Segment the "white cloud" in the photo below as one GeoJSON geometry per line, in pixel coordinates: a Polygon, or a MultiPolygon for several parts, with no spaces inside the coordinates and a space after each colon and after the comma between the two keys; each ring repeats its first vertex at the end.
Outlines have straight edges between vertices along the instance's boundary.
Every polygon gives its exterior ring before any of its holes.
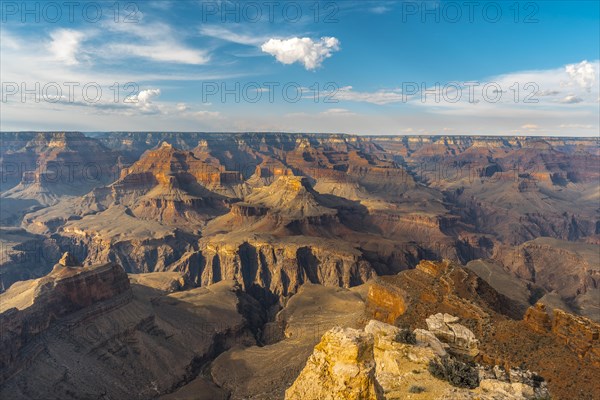
{"type": "Polygon", "coordinates": [[[220,112],[214,111],[210,111],[202,110],[200,111],[192,112],[190,115],[197,118],[201,119],[220,118],[220,112]]]}
{"type": "Polygon", "coordinates": [[[12,36],[12,34],[3,27],[0,30],[2,37],[2,48],[4,49],[19,50],[21,47],[21,43],[20,45],[19,40],[12,36]]]}
{"type": "Polygon", "coordinates": [[[400,89],[394,89],[380,90],[373,92],[359,92],[353,91],[353,86],[346,86],[339,89],[339,90],[334,96],[335,99],[340,100],[364,102],[381,105],[400,102],[404,100],[400,89]]]}
{"type": "Polygon", "coordinates": [[[342,108],[331,108],[320,113],[321,115],[336,116],[346,116],[353,115],[355,114],[346,109],[342,108]]]}
{"type": "Polygon", "coordinates": [[[521,126],[521,129],[530,130],[535,130],[539,129],[539,126],[535,124],[525,124],[521,126]]]}
{"type": "Polygon", "coordinates": [[[582,98],[575,95],[568,95],[560,101],[561,103],[566,104],[575,104],[580,103],[584,101],[582,98]]]}
{"type": "Polygon", "coordinates": [[[257,46],[269,38],[250,34],[245,34],[238,32],[233,31],[220,26],[212,26],[204,26],[200,28],[200,35],[211,37],[230,42],[239,44],[257,46]]]}
{"type": "Polygon", "coordinates": [[[542,97],[556,96],[556,95],[560,94],[560,92],[556,90],[542,90],[537,93],[537,96],[542,97]]]}
{"type": "Polygon", "coordinates": [[[125,44],[116,44],[110,47],[121,55],[141,57],[163,62],[169,62],[187,64],[206,64],[210,59],[204,51],[185,48],[168,42],[158,43],[145,45],[125,44]]]}
{"type": "Polygon", "coordinates": [[[78,31],[67,29],[58,29],[50,33],[51,40],[47,47],[55,60],[60,61],[67,65],[75,65],[79,63],[77,56],[80,44],[84,37],[83,33],[78,31]]]}
{"type": "Polygon", "coordinates": [[[161,92],[160,89],[150,89],[146,90],[142,90],[137,96],[137,100],[141,103],[146,103],[150,102],[153,97],[155,97],[159,96],[161,92]]]}
{"type": "Polygon", "coordinates": [[[161,89],[147,89],[141,91],[136,95],[130,97],[124,102],[134,104],[139,110],[145,113],[156,113],[160,112],[160,108],[155,104],[152,101],[153,98],[158,97],[161,93],[161,89]]]}
{"type": "Polygon", "coordinates": [[[594,84],[596,77],[596,72],[593,65],[586,60],[585,60],[577,64],[572,64],[566,65],[565,70],[569,77],[574,81],[581,87],[585,89],[589,92],[594,84]]]}
{"type": "Polygon", "coordinates": [[[593,129],[594,127],[593,125],[589,124],[562,124],[558,127],[565,129],[593,129]]]}
{"type": "Polygon", "coordinates": [[[292,64],[296,62],[302,63],[307,70],[313,70],[320,66],[325,59],[331,57],[332,53],[340,49],[340,43],[338,39],[334,37],[323,37],[319,40],[315,41],[307,37],[301,38],[295,37],[288,39],[270,39],[266,42],[262,44],[261,49],[264,52],[274,56],[280,62],[284,64],[292,64]]]}
{"type": "Polygon", "coordinates": [[[210,59],[208,52],[206,50],[189,47],[183,44],[181,39],[176,36],[170,26],[162,23],[146,24],[108,24],[106,27],[125,36],[129,36],[129,40],[107,44],[108,51],[104,55],[108,57],[121,56],[131,56],[140,57],[162,62],[166,62],[197,65],[206,64],[210,59]],[[131,40],[132,36],[136,40],[131,40]]]}

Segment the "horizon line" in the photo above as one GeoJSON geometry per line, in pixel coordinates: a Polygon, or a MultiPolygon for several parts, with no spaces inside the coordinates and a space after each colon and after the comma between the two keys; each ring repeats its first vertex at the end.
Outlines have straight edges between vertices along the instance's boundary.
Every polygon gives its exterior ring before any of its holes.
{"type": "Polygon", "coordinates": [[[140,134],[221,134],[230,135],[253,134],[313,135],[345,136],[360,137],[471,137],[504,138],[510,137],[519,138],[550,138],[573,139],[593,139],[600,140],[600,136],[572,136],[545,134],[536,135],[526,134],[508,134],[504,135],[494,134],[470,134],[466,133],[454,134],[429,134],[409,133],[405,134],[401,133],[381,134],[359,134],[339,132],[308,132],[286,131],[150,131],[144,130],[140,131],[128,130],[95,131],[71,130],[5,130],[7,131],[0,130],[0,135],[12,133],[20,134],[25,133],[70,133],[93,134],[121,134],[125,133],[140,134]]]}

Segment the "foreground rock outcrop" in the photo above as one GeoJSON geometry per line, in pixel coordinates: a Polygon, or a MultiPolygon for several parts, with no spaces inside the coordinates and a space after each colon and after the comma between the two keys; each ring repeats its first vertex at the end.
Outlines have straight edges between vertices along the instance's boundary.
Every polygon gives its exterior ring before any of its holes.
{"type": "Polygon", "coordinates": [[[383,400],[383,391],[375,377],[375,364],[373,350],[373,336],[359,330],[348,328],[334,328],[323,335],[321,342],[316,346],[313,353],[309,358],[306,366],[294,383],[286,392],[286,399],[290,400],[313,399],[327,400],[348,399],[383,400]]]}
{"type": "MultiPolygon", "coordinates": [[[[541,306],[531,307],[527,310],[498,292],[477,275],[455,263],[422,261],[414,270],[403,271],[394,276],[377,277],[370,288],[367,300],[367,309],[371,316],[396,325],[415,329],[418,337],[420,329],[429,331],[426,320],[435,314],[449,314],[460,318],[460,324],[472,332],[477,339],[475,360],[483,365],[502,365],[508,370],[522,367],[537,372],[548,380],[548,388],[553,399],[569,400],[573,398],[591,400],[600,392],[600,369],[595,360],[598,344],[595,334],[598,325],[586,318],[575,316],[559,309],[551,313],[541,306]],[[398,313],[400,303],[403,311],[398,313]]],[[[443,346],[436,353],[443,354],[440,350],[449,353],[468,355],[470,346],[459,348],[449,340],[448,347],[443,346]]],[[[436,339],[455,338],[451,328],[444,328],[445,322],[441,327],[447,332],[436,339]]],[[[472,342],[464,339],[463,343],[472,342]]]]}
{"type": "Polygon", "coordinates": [[[440,399],[520,400],[541,398],[548,395],[543,380],[530,372],[517,370],[505,371],[500,367],[467,366],[460,374],[472,374],[474,385],[473,389],[457,388],[454,374],[460,373],[455,371],[450,372],[451,382],[438,379],[439,373],[435,366],[441,363],[453,363],[465,365],[445,358],[440,361],[439,356],[429,342],[411,342],[410,337],[399,328],[380,322],[371,320],[363,330],[336,327],[325,333],[309,358],[305,367],[291,387],[286,392],[285,400],[380,400],[409,398],[412,394],[423,394],[418,398],[440,399]]]}

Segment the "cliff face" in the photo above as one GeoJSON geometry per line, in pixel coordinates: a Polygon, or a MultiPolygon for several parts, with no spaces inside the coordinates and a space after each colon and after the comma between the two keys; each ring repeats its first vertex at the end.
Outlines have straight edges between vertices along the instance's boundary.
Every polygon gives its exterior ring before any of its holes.
{"type": "Polygon", "coordinates": [[[23,229],[3,227],[0,231],[0,293],[7,289],[15,282],[29,279],[33,276],[42,276],[48,273],[52,267],[58,260],[61,254],[59,245],[52,239],[42,235],[31,234],[23,229]]]}
{"type": "MultiPolygon", "coordinates": [[[[597,245],[582,243],[575,243],[543,237],[526,243],[502,254],[500,258],[505,266],[516,275],[536,283],[544,288],[549,292],[553,291],[559,294],[562,298],[571,300],[590,291],[600,288],[600,271],[598,267],[597,245]]],[[[596,312],[596,319],[600,318],[596,312]]]]}
{"type": "Polygon", "coordinates": [[[130,296],[129,280],[121,267],[115,264],[108,264],[90,268],[68,267],[58,264],[47,277],[36,280],[19,282],[1,295],[1,306],[0,323],[3,327],[0,364],[4,372],[2,378],[4,380],[19,367],[17,362],[19,353],[31,342],[46,331],[54,321],[88,307],[107,301],[102,307],[109,307],[123,301],[127,301],[130,296]]]}
{"type": "Polygon", "coordinates": [[[368,298],[368,302],[370,311],[376,319],[392,324],[406,311],[408,299],[406,292],[399,288],[391,285],[385,285],[380,282],[376,282],[369,287],[368,298]]]}
{"type": "Polygon", "coordinates": [[[393,323],[399,320],[408,311],[414,311],[414,307],[423,310],[433,310],[430,306],[440,307],[450,313],[466,318],[475,318],[493,313],[498,313],[514,318],[520,318],[526,310],[520,305],[495,290],[481,278],[474,273],[464,269],[459,265],[446,260],[441,262],[421,261],[414,270],[404,271],[395,276],[383,277],[378,278],[370,288],[368,299],[369,306],[375,316],[389,323],[393,323]]]}
{"type": "Polygon", "coordinates": [[[203,286],[227,279],[236,279],[246,291],[266,300],[272,302],[295,293],[303,283],[319,283],[327,286],[346,287],[356,286],[365,282],[374,275],[374,271],[368,262],[364,260],[359,252],[350,248],[337,246],[335,241],[323,241],[319,243],[299,239],[280,242],[253,240],[245,241],[241,244],[217,243],[210,241],[202,242],[200,251],[190,266],[194,271],[194,281],[203,286]]]}
{"type": "Polygon", "coordinates": [[[32,134],[24,134],[11,137],[3,135],[3,144],[0,153],[0,160],[3,166],[2,197],[22,200],[29,199],[38,201],[43,206],[56,204],[62,196],[80,196],[97,186],[102,186],[117,179],[119,171],[118,153],[112,151],[97,141],[77,132],[44,132],[32,134]]]}
{"type": "Polygon", "coordinates": [[[586,318],[573,315],[565,312],[559,309],[555,309],[551,311],[542,303],[537,303],[535,306],[530,308],[525,316],[524,321],[529,328],[539,333],[552,335],[574,352],[581,359],[587,360],[595,366],[600,368],[600,324],[593,322],[586,318]]]}
{"type": "Polygon", "coordinates": [[[185,280],[180,273],[155,273],[150,277],[141,276],[130,285],[128,277],[118,265],[109,264],[95,267],[67,266],[74,263],[66,257],[46,278],[17,283],[2,295],[0,320],[2,331],[0,345],[1,355],[0,397],[15,399],[93,399],[99,395],[112,398],[149,399],[171,392],[197,378],[202,367],[221,352],[233,346],[246,346],[256,344],[252,330],[264,323],[260,308],[253,299],[243,293],[234,281],[223,281],[210,287],[178,291],[185,280]]]}
{"type": "Polygon", "coordinates": [[[595,366],[600,367],[600,324],[595,323],[585,318],[572,315],[560,310],[555,310],[553,319],[552,332],[566,344],[570,348],[576,352],[582,358],[588,358],[595,366]]]}

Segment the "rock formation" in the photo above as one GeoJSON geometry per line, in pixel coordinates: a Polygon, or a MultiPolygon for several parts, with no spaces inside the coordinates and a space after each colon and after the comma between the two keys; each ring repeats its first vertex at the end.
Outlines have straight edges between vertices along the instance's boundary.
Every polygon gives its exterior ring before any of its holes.
{"type": "Polygon", "coordinates": [[[16,283],[0,297],[0,324],[2,331],[0,346],[0,397],[23,400],[27,399],[92,398],[152,398],[173,392],[191,382],[198,381],[201,368],[221,352],[235,345],[245,346],[256,343],[253,331],[264,323],[261,310],[253,299],[243,293],[234,281],[223,281],[209,287],[174,292],[172,282],[184,278],[173,273],[154,273],[152,278],[135,280],[132,285],[120,265],[110,264],[82,268],[57,265],[49,275],[41,279],[16,283]]]}
{"type": "Polygon", "coordinates": [[[55,320],[108,300],[112,302],[126,301],[130,294],[128,277],[119,265],[110,264],[84,269],[70,268],[74,260],[66,252],[61,261],[48,276],[37,280],[18,282],[0,296],[0,323],[3,328],[0,365],[3,371],[2,379],[5,379],[19,367],[19,352],[47,330],[55,320]]]}
{"type": "Polygon", "coordinates": [[[3,203],[17,202],[22,205],[36,204],[43,207],[56,204],[64,197],[82,196],[95,187],[102,186],[113,181],[118,177],[119,155],[95,140],[77,132],[43,132],[41,133],[23,133],[12,136],[9,134],[3,135],[2,148],[0,152],[0,160],[2,167],[1,195],[3,203]]]}
{"type": "Polygon", "coordinates": [[[579,358],[588,360],[597,367],[600,367],[600,324],[594,322],[586,318],[573,315],[565,312],[559,309],[555,309],[551,311],[542,303],[538,303],[530,308],[529,308],[523,320],[529,328],[539,333],[552,335],[574,352],[579,358]]]}
{"type": "Polygon", "coordinates": [[[513,370],[507,372],[498,367],[473,369],[477,382],[476,389],[459,389],[452,386],[447,382],[433,377],[430,364],[437,361],[437,356],[433,347],[424,347],[399,341],[402,336],[401,330],[391,325],[371,320],[363,330],[334,328],[324,334],[321,340],[315,347],[304,368],[294,383],[286,392],[285,400],[300,399],[315,400],[319,399],[378,400],[406,398],[412,393],[423,393],[427,398],[446,399],[501,399],[506,400],[535,399],[549,395],[541,378],[527,371],[513,370]]]}
{"type": "MultiPolygon", "coordinates": [[[[475,360],[484,365],[502,365],[507,369],[523,367],[537,372],[547,379],[550,392],[553,398],[570,399],[574,392],[578,399],[594,399],[592,394],[600,390],[600,385],[595,378],[600,371],[594,356],[598,342],[594,337],[597,326],[588,319],[557,310],[558,319],[552,317],[541,304],[515,313],[519,308],[473,273],[451,262],[428,262],[424,261],[414,270],[404,271],[395,276],[379,277],[372,283],[367,300],[367,311],[374,316],[386,320],[386,316],[396,309],[395,304],[404,304],[404,312],[399,315],[395,314],[394,324],[413,328],[418,341],[431,344],[437,354],[452,353],[451,346],[455,334],[443,321],[443,314],[449,314],[460,318],[460,323],[477,337],[477,353],[475,360]],[[446,332],[438,337],[429,331],[426,320],[440,313],[434,320],[446,332]],[[381,303],[379,292],[383,293],[389,301],[381,303]],[[439,342],[432,340],[432,334],[439,342]]],[[[455,348],[454,354],[464,354],[470,350],[455,348]]],[[[471,334],[465,334],[469,339],[462,343],[473,343],[471,334]]]]}
{"type": "Polygon", "coordinates": [[[61,258],[58,263],[62,266],[67,267],[74,267],[82,265],[77,261],[77,260],[74,255],[73,255],[69,252],[65,252],[61,258]]]}
{"type": "Polygon", "coordinates": [[[427,318],[426,321],[429,331],[442,341],[449,344],[451,350],[459,354],[463,354],[471,356],[476,356],[478,353],[477,344],[478,342],[473,333],[469,329],[457,323],[460,319],[449,314],[444,314],[438,313],[427,318]]]}
{"type": "Polygon", "coordinates": [[[306,366],[294,383],[286,392],[285,399],[290,400],[335,400],[339,399],[356,400],[384,400],[383,393],[375,378],[375,364],[373,350],[373,336],[355,329],[348,328],[344,329],[334,328],[326,333],[309,358],[306,366]]]}
{"type": "Polygon", "coordinates": [[[278,312],[273,322],[266,324],[262,331],[262,346],[239,347],[229,350],[220,355],[211,365],[210,376],[218,386],[228,391],[232,400],[238,400],[250,398],[283,399],[288,388],[298,376],[323,334],[337,325],[356,329],[364,326],[364,305],[365,285],[349,289],[330,287],[313,284],[304,284],[298,292],[287,301],[284,308],[278,312]]]}
{"type": "Polygon", "coordinates": [[[396,319],[406,312],[407,303],[407,294],[401,289],[392,285],[386,285],[380,281],[375,284],[370,286],[368,294],[368,302],[370,309],[374,317],[380,320],[391,324],[395,323],[396,319]]]}
{"type": "MultiPolygon", "coordinates": [[[[252,397],[282,398],[322,335],[303,335],[297,321],[310,325],[301,308],[329,329],[334,325],[363,329],[358,313],[414,331],[417,341],[438,357],[474,358],[480,365],[502,365],[507,372],[522,365],[547,377],[553,397],[587,399],[600,390],[597,380],[597,333],[600,262],[597,252],[600,235],[598,204],[599,139],[507,137],[365,137],[339,134],[221,133],[135,133],[3,132],[0,149],[1,185],[0,291],[12,292],[11,302],[33,305],[1,314],[14,331],[7,339],[7,384],[0,390],[17,398],[44,398],[43,388],[54,387],[58,394],[86,398],[96,391],[112,398],[175,396],[198,387],[235,400],[252,397]],[[122,289],[122,280],[108,278],[114,264],[133,274],[131,289],[104,299],[103,294],[122,289]],[[63,332],[81,332],[95,325],[109,335],[91,343],[63,332]],[[229,316],[224,324],[196,333],[194,325],[215,321],[215,312],[229,316]],[[306,299],[312,295],[337,305],[317,306],[306,299]],[[30,309],[39,311],[29,324],[18,322],[30,309]],[[97,272],[108,277],[86,286],[97,272]],[[36,290],[22,282],[33,279],[40,284],[36,290]],[[124,324],[113,330],[109,316],[124,324]],[[215,357],[206,376],[198,374],[215,357]],[[52,309],[38,308],[38,297],[52,309]],[[235,339],[242,345],[228,351],[235,339]],[[548,308],[532,307],[539,300],[548,308]],[[285,360],[291,366],[277,369],[285,360]],[[124,365],[124,376],[115,374],[124,365]]],[[[520,393],[514,382],[489,383],[499,392],[520,393]]],[[[374,337],[373,358],[391,342],[374,337]]],[[[448,394],[457,398],[475,394],[463,391],[448,394]]],[[[411,388],[401,388],[401,398],[411,388]]]]}

